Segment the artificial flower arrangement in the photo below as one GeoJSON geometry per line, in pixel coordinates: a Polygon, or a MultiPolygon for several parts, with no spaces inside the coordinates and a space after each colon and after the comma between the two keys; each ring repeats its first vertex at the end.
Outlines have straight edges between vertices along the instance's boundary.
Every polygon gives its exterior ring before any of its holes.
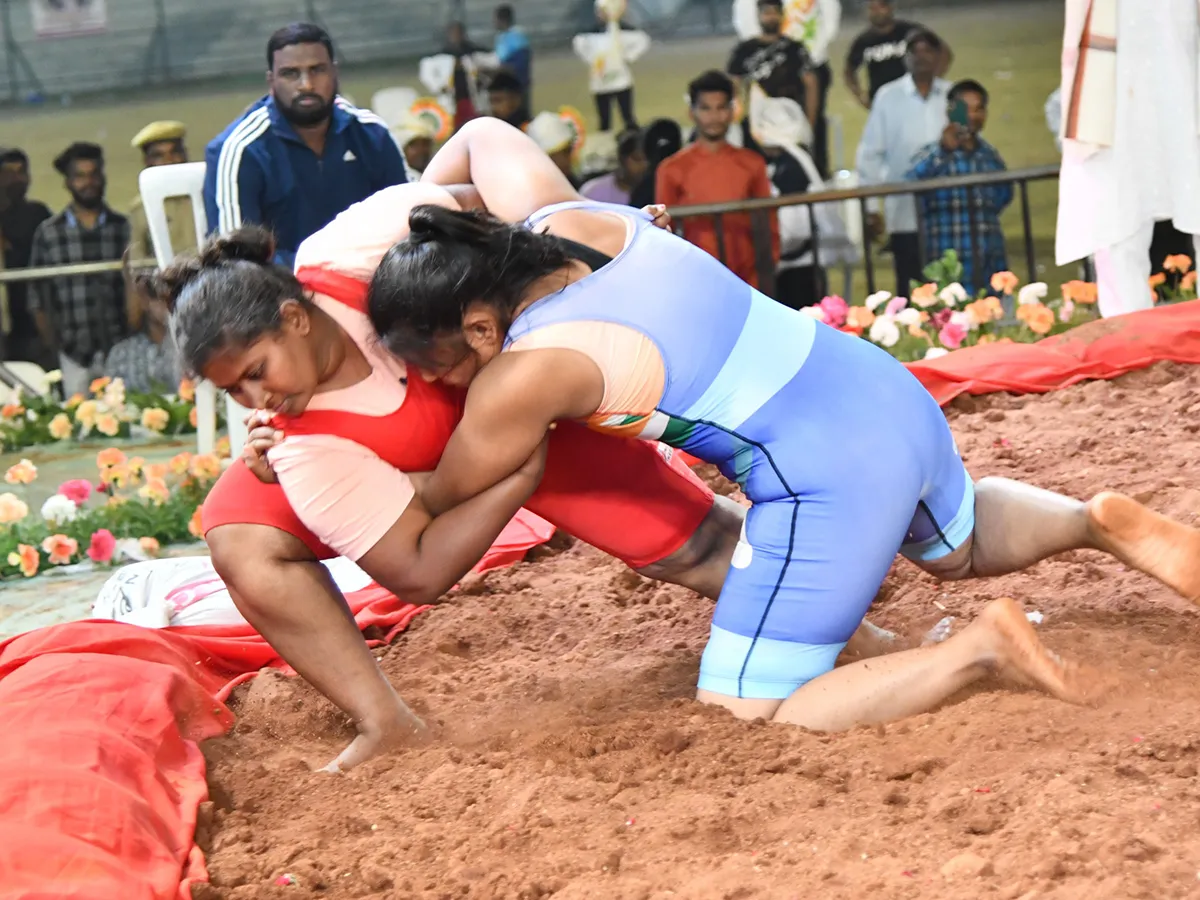
{"type": "Polygon", "coordinates": [[[998,272],[991,277],[991,294],[983,290],[973,299],[961,285],[962,266],[955,252],[949,249],[941,259],[924,268],[925,284],[912,286],[911,298],[896,297],[884,290],[867,297],[863,305],[849,305],[841,297],[831,296],[801,311],[839,329],[859,335],[879,345],[902,361],[937,358],[961,347],[1009,341],[1031,342],[1069,329],[1095,318],[1096,285],[1076,280],[1062,285],[1060,297],[1046,301],[1049,286],[1040,282],[1022,285],[1012,272],[998,272]]]}
{"type": "Polygon", "coordinates": [[[23,576],[28,579],[49,569],[89,560],[98,565],[155,557],[163,544],[201,538],[200,507],[224,467],[222,457],[228,458],[228,442],[215,454],[180,453],[165,464],[148,464],[139,457],[128,457],[120,449],[108,448],[97,454],[98,482],[80,478],[64,482],[35,515],[17,492],[37,479],[37,468],[26,458],[7,469],[3,480],[15,489],[0,494],[0,577],[23,576]]]}
{"type": "MultiPolygon", "coordinates": [[[[146,435],[176,436],[195,432],[197,422],[194,383],[184,379],[175,394],[127,392],[122,380],[104,377],[91,382],[88,398],[78,393],[62,402],[51,396],[25,396],[20,393],[0,408],[0,452],[72,440],[81,441],[99,436],[103,438],[129,438],[138,428],[146,435]]],[[[61,373],[51,372],[47,377],[51,383],[61,380],[61,373]]]]}

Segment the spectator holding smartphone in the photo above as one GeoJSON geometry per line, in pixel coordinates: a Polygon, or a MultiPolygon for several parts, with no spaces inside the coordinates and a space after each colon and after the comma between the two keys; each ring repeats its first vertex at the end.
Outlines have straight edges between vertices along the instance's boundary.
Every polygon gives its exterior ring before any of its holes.
{"type": "MultiPolygon", "coordinates": [[[[922,214],[923,240],[925,262],[937,259],[949,248],[957,251],[963,266],[962,284],[973,296],[978,289],[988,287],[992,273],[1008,269],[1004,239],[999,216],[1014,198],[1011,182],[974,187],[947,189],[917,195],[922,214]],[[972,214],[976,230],[972,232],[972,214]]],[[[1005,163],[995,148],[979,135],[987,121],[988,92],[978,81],[962,80],[953,85],[948,95],[948,121],[939,141],[930,144],[917,153],[906,176],[910,181],[945,177],[1006,171],[1005,163]]]]}

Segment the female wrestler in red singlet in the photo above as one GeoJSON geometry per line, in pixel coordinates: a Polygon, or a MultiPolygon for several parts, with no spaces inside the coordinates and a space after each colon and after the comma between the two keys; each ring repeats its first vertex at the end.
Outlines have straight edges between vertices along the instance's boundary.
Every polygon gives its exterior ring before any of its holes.
{"type": "MultiPolygon", "coordinates": [[[[241,462],[228,469],[206,502],[203,519],[215,564],[245,615],[287,661],[359,724],[360,736],[335,763],[347,768],[418,724],[382,676],[317,559],[343,555],[354,560],[384,587],[414,603],[439,597],[478,560],[536,483],[537,465],[456,521],[429,523],[406,473],[432,470],[459,417],[460,399],[444,388],[407,375],[402,364],[378,348],[364,311],[366,283],[381,255],[406,233],[408,212],[415,202],[456,201],[442,189],[414,185],[394,188],[350,209],[300,248],[298,277],[268,264],[272,252],[262,232],[211,243],[200,256],[182,259],[155,280],[154,287],[174,304],[173,328],[184,355],[247,407],[274,410],[287,438],[270,455],[281,485],[262,484],[241,462]]],[[[554,524],[654,577],[674,581],[716,597],[741,525],[738,510],[715,503],[712,493],[676,458],[667,458],[655,448],[593,434],[566,424],[552,435],[540,488],[525,505],[554,524]]]]}

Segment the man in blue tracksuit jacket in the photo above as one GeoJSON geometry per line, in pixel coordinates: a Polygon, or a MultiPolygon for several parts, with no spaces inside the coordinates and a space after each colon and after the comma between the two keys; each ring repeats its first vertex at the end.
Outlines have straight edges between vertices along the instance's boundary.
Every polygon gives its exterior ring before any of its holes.
{"type": "Polygon", "coordinates": [[[210,232],[227,232],[245,224],[260,224],[274,231],[277,242],[277,261],[290,267],[300,243],[353,204],[406,179],[402,154],[381,119],[369,111],[358,109],[337,94],[338,78],[332,42],[327,32],[315,25],[303,23],[286,26],[271,36],[267,49],[269,94],[254,104],[207,146],[204,197],[210,232]]]}

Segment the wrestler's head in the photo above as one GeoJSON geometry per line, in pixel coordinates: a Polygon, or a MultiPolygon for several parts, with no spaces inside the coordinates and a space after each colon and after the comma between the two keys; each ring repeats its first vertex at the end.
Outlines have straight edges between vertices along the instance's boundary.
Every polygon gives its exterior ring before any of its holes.
{"type": "Polygon", "coordinates": [[[335,341],[313,339],[315,307],[290,269],[274,264],[275,248],[272,234],[254,225],[208,240],[197,252],[179,257],[165,269],[144,279],[144,286],[168,305],[172,336],[187,369],[228,391],[241,406],[289,415],[301,414],[321,382],[323,373],[338,361],[335,341]]]}
{"type": "Polygon", "coordinates": [[[442,206],[422,205],[414,207],[409,218],[410,235],[387,252],[376,270],[369,292],[369,313],[377,333],[388,349],[434,378],[457,387],[468,385],[479,371],[502,350],[509,327],[518,313],[536,299],[562,287],[572,259],[565,245],[552,235],[535,233],[521,225],[509,225],[482,211],[453,211],[442,206]]]}

